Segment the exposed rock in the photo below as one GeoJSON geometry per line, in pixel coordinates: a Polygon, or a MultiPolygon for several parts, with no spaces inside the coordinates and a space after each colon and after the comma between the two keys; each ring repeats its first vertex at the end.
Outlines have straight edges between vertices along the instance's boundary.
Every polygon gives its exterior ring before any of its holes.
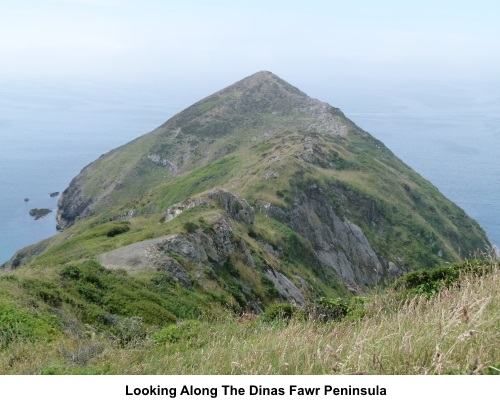
{"type": "MultiPolygon", "coordinates": [[[[378,257],[360,228],[346,218],[341,218],[335,211],[320,188],[310,188],[306,194],[306,198],[297,204],[288,212],[269,203],[260,203],[260,211],[288,224],[291,228],[310,242],[320,261],[328,268],[332,270],[345,281],[349,283],[354,283],[362,286],[375,284],[382,276],[384,269],[378,257]]],[[[397,271],[394,266],[391,270],[393,272],[397,271]]]]}
{"type": "Polygon", "coordinates": [[[343,117],[344,115],[339,109],[332,107],[326,103],[317,100],[313,100],[317,103],[307,106],[306,111],[315,119],[305,128],[309,131],[312,131],[329,135],[333,137],[337,137],[346,138],[348,131],[347,126],[338,119],[339,116],[343,117]]]}
{"type": "MultiPolygon", "coordinates": [[[[91,206],[93,202],[92,198],[85,197],[80,184],[79,185],[81,178],[77,177],[71,181],[70,185],[62,194],[58,202],[58,210],[56,218],[57,222],[57,229],[62,230],[70,226],[78,220],[89,216],[93,213],[91,206]]],[[[90,169],[90,166],[88,166],[82,170],[82,173],[90,169]]]]}
{"type": "Polygon", "coordinates": [[[160,155],[155,154],[151,154],[146,157],[153,163],[158,165],[169,169],[175,177],[178,173],[178,168],[176,164],[167,159],[160,156],[160,155]]]}
{"type": "Polygon", "coordinates": [[[233,194],[224,189],[218,189],[206,194],[207,198],[217,201],[232,219],[250,225],[254,223],[254,209],[244,199],[233,194]]]}
{"type": "Polygon", "coordinates": [[[267,180],[272,178],[276,178],[280,176],[279,175],[277,172],[273,172],[269,171],[271,172],[266,172],[263,177],[263,179],[267,180]]]}
{"type": "Polygon", "coordinates": [[[214,261],[219,262],[219,258],[212,242],[208,240],[208,237],[196,234],[182,235],[177,234],[165,239],[159,244],[156,247],[160,253],[176,253],[189,260],[195,263],[201,267],[203,263],[207,261],[209,257],[214,261]]]}
{"type": "Polygon", "coordinates": [[[34,217],[35,220],[37,220],[47,215],[53,211],[51,210],[46,208],[38,209],[35,208],[30,210],[29,213],[30,216],[34,217]]]}
{"type": "Polygon", "coordinates": [[[210,204],[206,201],[201,199],[193,201],[187,201],[183,203],[174,205],[168,208],[166,212],[165,211],[164,222],[168,222],[172,220],[178,216],[184,211],[200,205],[205,205],[209,206],[210,204]]]}
{"type": "Polygon", "coordinates": [[[53,240],[53,238],[49,238],[42,241],[32,245],[23,248],[17,251],[14,256],[0,267],[1,270],[11,270],[19,267],[29,263],[37,256],[41,254],[46,251],[50,244],[53,240]]]}
{"type": "Polygon", "coordinates": [[[281,252],[274,249],[274,247],[267,243],[259,240],[259,244],[268,252],[272,254],[274,257],[279,258],[281,254],[281,252]]]}
{"type": "Polygon", "coordinates": [[[303,287],[307,287],[308,285],[308,283],[301,277],[297,275],[293,276],[298,280],[299,280],[302,286],[303,287]]]}
{"type": "Polygon", "coordinates": [[[283,297],[286,297],[288,301],[296,304],[301,306],[305,304],[306,300],[299,288],[292,282],[283,274],[271,267],[267,270],[265,272],[266,277],[270,279],[273,283],[275,287],[283,297]]]}
{"type": "Polygon", "coordinates": [[[156,262],[155,266],[158,271],[164,271],[168,274],[177,282],[183,286],[187,288],[192,288],[192,284],[189,275],[183,267],[174,259],[170,257],[163,257],[156,262]]]}
{"type": "Polygon", "coordinates": [[[233,231],[226,218],[220,217],[213,225],[213,232],[208,235],[200,231],[185,235],[175,234],[140,242],[136,243],[102,254],[97,257],[103,266],[113,269],[124,269],[130,271],[145,269],[152,269],[157,270],[165,264],[163,260],[168,254],[175,253],[200,267],[209,262],[216,263],[220,265],[224,264],[230,254],[234,253],[237,247],[232,241],[233,231]]]}
{"type": "Polygon", "coordinates": [[[207,193],[200,198],[195,200],[188,200],[180,204],[176,204],[168,208],[165,214],[164,220],[167,222],[173,219],[185,211],[196,206],[204,205],[211,206],[210,201],[214,202],[226,211],[227,215],[232,219],[249,225],[253,224],[254,218],[254,210],[244,199],[233,194],[223,189],[217,189],[207,193]]]}
{"type": "Polygon", "coordinates": [[[49,193],[50,197],[55,197],[59,196],[59,192],[53,192],[49,193]]]}
{"type": "Polygon", "coordinates": [[[389,261],[388,264],[388,272],[389,276],[391,279],[395,279],[402,276],[405,272],[400,268],[393,263],[389,261]]]}
{"type": "Polygon", "coordinates": [[[274,218],[282,222],[286,222],[287,218],[287,214],[284,210],[277,206],[268,202],[264,201],[261,201],[257,203],[257,207],[259,208],[259,212],[260,212],[266,215],[274,218]]]}
{"type": "Polygon", "coordinates": [[[105,267],[111,269],[122,269],[133,272],[133,271],[149,269],[152,270],[156,270],[156,262],[159,258],[155,248],[157,244],[162,242],[167,237],[161,237],[140,242],[125,246],[97,256],[96,259],[105,267]]]}

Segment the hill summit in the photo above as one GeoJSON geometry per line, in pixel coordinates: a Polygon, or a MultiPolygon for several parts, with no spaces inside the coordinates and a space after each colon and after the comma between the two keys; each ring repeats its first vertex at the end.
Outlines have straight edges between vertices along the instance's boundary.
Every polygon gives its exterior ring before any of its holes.
{"type": "Polygon", "coordinates": [[[346,288],[355,291],[419,268],[427,268],[468,257],[489,246],[485,233],[476,222],[398,158],[379,141],[349,120],[339,109],[312,98],[270,72],[258,72],[194,104],[151,132],[100,157],[74,178],[59,200],[58,226],[63,232],[55,238],[18,253],[9,266],[22,265],[35,258],[35,263],[63,263],[95,257],[105,268],[130,271],[151,270],[164,272],[181,287],[229,295],[233,305],[257,311],[273,300],[285,300],[301,305],[312,297],[347,294],[346,288]]]}

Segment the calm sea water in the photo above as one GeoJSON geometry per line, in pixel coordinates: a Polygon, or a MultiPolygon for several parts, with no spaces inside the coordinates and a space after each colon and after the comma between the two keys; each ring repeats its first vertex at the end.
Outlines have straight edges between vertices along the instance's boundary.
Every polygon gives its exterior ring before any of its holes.
{"type": "MultiPolygon", "coordinates": [[[[177,91],[133,89],[116,86],[108,88],[84,84],[62,88],[56,85],[4,84],[1,91],[0,109],[0,263],[9,259],[16,250],[55,234],[55,214],[58,198],[50,198],[49,193],[64,190],[72,179],[83,167],[111,149],[119,146],[155,128],[170,117],[206,94],[184,93],[177,91]],[[49,208],[55,211],[37,222],[27,214],[31,208],[49,208]]],[[[346,85],[342,88],[331,86],[306,92],[342,109],[349,118],[383,142],[408,164],[433,183],[449,198],[455,202],[484,227],[493,243],[500,244],[500,218],[497,214],[500,192],[497,181],[500,177],[500,160],[495,156],[500,149],[500,96],[491,88],[462,87],[403,90],[397,87],[382,90],[363,87],[355,90],[346,85]]]]}
{"type": "Polygon", "coordinates": [[[430,89],[422,88],[394,97],[390,90],[381,97],[381,102],[370,111],[365,106],[362,111],[352,105],[345,113],[361,127],[374,135],[381,140],[399,157],[419,173],[439,188],[442,193],[462,208],[481,225],[494,245],[500,246],[500,217],[498,213],[500,205],[500,160],[498,156],[500,149],[500,86],[457,86],[430,89]]]}
{"type": "Polygon", "coordinates": [[[55,217],[58,197],[50,198],[49,193],[57,191],[61,193],[82,168],[103,154],[155,128],[186,105],[174,97],[162,93],[158,94],[134,90],[126,90],[116,87],[110,89],[83,84],[68,88],[47,84],[38,87],[31,84],[2,84],[0,92],[0,263],[6,262],[18,249],[56,234],[55,217]],[[28,215],[31,208],[50,208],[54,212],[36,221],[28,215]],[[29,198],[29,202],[24,202],[24,198],[29,198]]]}

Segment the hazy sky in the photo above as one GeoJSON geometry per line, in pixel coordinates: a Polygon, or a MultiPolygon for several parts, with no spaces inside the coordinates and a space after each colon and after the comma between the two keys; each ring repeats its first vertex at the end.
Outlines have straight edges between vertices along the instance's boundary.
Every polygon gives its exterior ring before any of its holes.
{"type": "Polygon", "coordinates": [[[304,81],[389,80],[442,80],[497,79],[500,71],[500,0],[447,1],[433,0],[405,1],[380,0],[376,1],[319,0],[297,1],[155,0],[0,0],[0,80],[71,80],[180,83],[195,79],[194,84],[204,80],[227,84],[260,70],[270,70],[297,85],[304,81]]]}

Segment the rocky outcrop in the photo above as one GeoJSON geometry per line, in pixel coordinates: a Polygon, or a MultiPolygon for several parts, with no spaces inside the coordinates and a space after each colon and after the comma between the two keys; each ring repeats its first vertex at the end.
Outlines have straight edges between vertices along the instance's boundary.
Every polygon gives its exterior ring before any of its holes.
{"type": "Polygon", "coordinates": [[[159,265],[165,267],[164,258],[171,254],[176,254],[188,260],[201,268],[207,263],[212,263],[220,265],[224,264],[230,254],[234,253],[237,247],[232,241],[233,231],[228,220],[221,216],[212,226],[213,233],[207,234],[199,230],[189,234],[175,234],[136,243],[100,255],[96,258],[106,267],[114,269],[120,268],[130,271],[145,269],[158,269],[159,265]]]}
{"type": "Polygon", "coordinates": [[[253,224],[255,215],[253,207],[250,206],[247,201],[242,198],[235,195],[224,189],[216,189],[205,194],[200,198],[192,200],[191,199],[179,204],[176,204],[168,208],[165,214],[164,221],[167,222],[172,220],[186,210],[202,205],[216,205],[223,209],[227,213],[228,217],[239,222],[249,225],[253,224]]]}
{"type": "Polygon", "coordinates": [[[288,301],[301,306],[305,304],[306,300],[304,296],[298,287],[283,274],[271,267],[265,271],[265,276],[273,282],[274,286],[278,291],[282,297],[286,297],[288,301]]]}
{"type": "MultiPolygon", "coordinates": [[[[311,188],[307,190],[306,197],[295,203],[292,209],[286,211],[269,203],[260,203],[260,210],[286,224],[292,229],[310,242],[321,263],[327,268],[333,271],[346,282],[364,286],[376,284],[382,277],[386,270],[361,229],[354,223],[336,213],[326,195],[318,188],[311,188]]],[[[391,272],[396,272],[395,265],[391,263],[391,272]]]]}
{"type": "Polygon", "coordinates": [[[147,156],[148,159],[155,164],[165,168],[169,169],[175,177],[178,173],[178,168],[176,164],[165,158],[164,158],[157,154],[151,154],[147,156]]]}
{"type": "Polygon", "coordinates": [[[49,238],[34,244],[26,247],[17,251],[12,258],[5,263],[0,266],[0,270],[12,270],[22,266],[31,262],[35,258],[43,253],[48,249],[54,238],[49,238]]]}
{"type": "Polygon", "coordinates": [[[93,201],[92,199],[84,196],[81,186],[79,183],[80,178],[76,177],[72,181],[69,186],[62,194],[58,202],[58,211],[56,217],[58,230],[63,230],[70,226],[78,220],[86,217],[92,215],[91,205],[93,201]]]}
{"type": "Polygon", "coordinates": [[[223,189],[218,189],[206,194],[205,197],[209,199],[214,200],[224,209],[230,218],[248,225],[254,224],[254,209],[249,205],[247,201],[223,189]]]}
{"type": "MultiPolygon", "coordinates": [[[[175,234],[136,243],[100,255],[95,258],[105,267],[109,269],[122,269],[132,272],[140,270],[153,270],[167,273],[175,281],[187,288],[192,288],[192,278],[201,278],[201,270],[213,266],[222,268],[235,253],[239,253],[246,261],[249,267],[255,267],[252,257],[244,241],[240,239],[238,243],[234,241],[234,232],[227,218],[220,216],[213,224],[210,232],[205,232],[200,229],[188,234],[175,234]]],[[[267,264],[267,268],[263,270],[263,275],[271,281],[282,298],[297,305],[304,305],[306,299],[299,288],[282,273],[267,264]]],[[[258,305],[255,306],[256,312],[260,312],[258,305]]],[[[250,288],[242,284],[242,288],[250,288]]]]}
{"type": "Polygon", "coordinates": [[[208,262],[214,263],[218,265],[223,265],[229,256],[235,252],[237,247],[233,242],[233,231],[228,220],[223,217],[220,217],[212,226],[213,233],[207,234],[201,231],[192,233],[187,235],[174,235],[165,239],[156,246],[159,254],[175,253],[180,255],[194,263],[201,266],[208,262]]]}
{"type": "Polygon", "coordinates": [[[164,272],[172,277],[173,280],[177,282],[184,287],[190,289],[192,288],[192,282],[188,272],[184,269],[178,261],[170,257],[164,257],[156,261],[155,266],[157,271],[164,272]]]}
{"type": "Polygon", "coordinates": [[[208,201],[198,199],[194,201],[187,201],[179,204],[175,204],[168,208],[164,215],[164,222],[168,222],[172,220],[181,214],[185,211],[200,205],[209,205],[208,201]]]}
{"type": "Polygon", "coordinates": [[[52,212],[52,210],[50,209],[45,208],[39,209],[35,208],[30,210],[29,213],[30,216],[34,217],[35,220],[42,218],[52,212]]]}

